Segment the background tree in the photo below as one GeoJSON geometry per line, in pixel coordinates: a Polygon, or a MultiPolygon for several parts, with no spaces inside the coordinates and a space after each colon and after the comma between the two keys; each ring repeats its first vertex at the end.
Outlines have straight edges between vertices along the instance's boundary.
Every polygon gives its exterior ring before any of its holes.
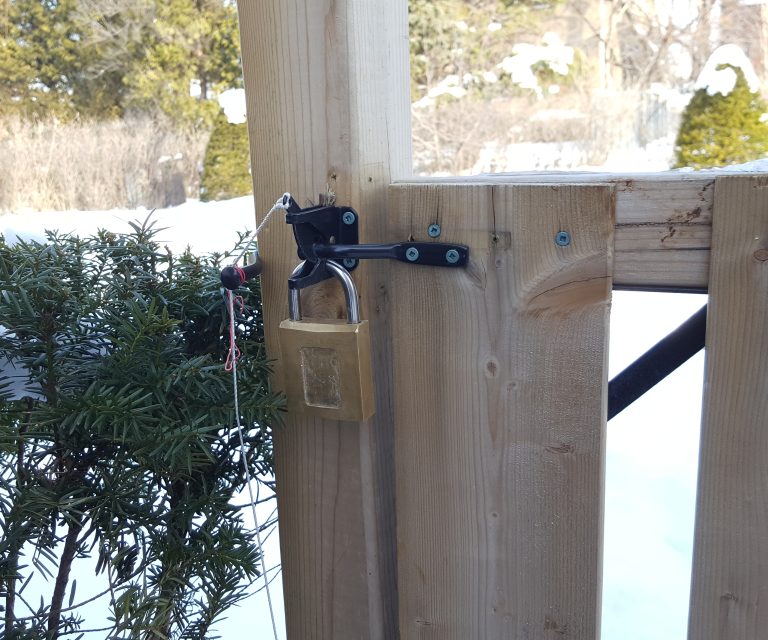
{"type": "Polygon", "coordinates": [[[129,110],[162,113],[185,125],[210,125],[218,111],[214,98],[222,89],[241,87],[237,14],[235,3],[219,0],[55,0],[3,0],[0,18],[0,110],[35,117],[53,115],[66,118],[80,115],[106,117],[121,116],[129,110]]]}
{"type": "Polygon", "coordinates": [[[143,109],[158,109],[172,118],[193,124],[204,123],[210,126],[219,110],[213,98],[224,89],[242,87],[239,54],[239,37],[236,6],[221,0],[171,0],[155,4],[156,18],[154,38],[125,79],[129,92],[128,106],[143,109]]]}
{"type": "Polygon", "coordinates": [[[2,36],[0,44],[0,107],[1,111],[20,110],[33,116],[48,115],[70,115],[80,107],[88,107],[86,103],[80,101],[85,68],[89,61],[80,54],[83,34],[74,19],[75,0],[16,0],[4,5],[2,36]]]}
{"type": "Polygon", "coordinates": [[[723,166],[758,159],[768,155],[768,105],[758,93],[751,91],[742,70],[732,65],[719,65],[718,71],[728,68],[737,76],[733,89],[725,95],[718,93],[711,95],[706,88],[698,89],[684,112],[676,143],[676,167],[691,167],[697,169],[723,166]]]}
{"type": "Polygon", "coordinates": [[[224,113],[220,113],[213,129],[206,151],[203,163],[203,173],[201,179],[201,200],[206,201],[227,199],[248,194],[252,192],[252,179],[250,171],[250,153],[247,123],[230,123],[224,113]]]}
{"type": "Polygon", "coordinates": [[[154,0],[77,0],[75,19],[85,35],[81,47],[83,54],[89,58],[89,63],[85,72],[91,84],[98,89],[92,92],[91,98],[95,104],[92,112],[102,118],[120,117],[124,115],[131,96],[131,90],[125,80],[147,55],[147,51],[156,40],[157,20],[156,4],[154,0]]]}
{"type": "MultiPolygon", "coordinates": [[[[224,609],[246,596],[243,578],[255,579],[259,559],[254,537],[231,500],[246,484],[233,412],[231,374],[224,371],[226,314],[218,280],[218,259],[161,252],[150,224],[123,236],[103,232],[90,239],[51,235],[48,243],[0,244],[0,326],[0,362],[5,370],[0,381],[0,450],[3,456],[0,471],[0,582],[4,608],[4,638],[57,638],[84,628],[70,571],[77,561],[94,553],[111,611],[111,638],[205,638],[224,609]],[[35,572],[52,578],[52,592],[37,605],[26,601],[22,591],[35,572]]],[[[238,322],[243,332],[238,343],[244,356],[238,369],[247,466],[255,478],[271,472],[271,427],[277,418],[278,401],[267,389],[258,286],[252,281],[238,322]]]]}

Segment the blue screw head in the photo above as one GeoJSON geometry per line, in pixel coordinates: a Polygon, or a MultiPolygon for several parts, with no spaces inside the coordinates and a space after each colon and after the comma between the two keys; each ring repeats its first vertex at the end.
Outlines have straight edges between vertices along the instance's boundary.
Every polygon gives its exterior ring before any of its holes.
{"type": "Polygon", "coordinates": [[[343,223],[347,225],[351,225],[355,223],[356,217],[354,213],[350,211],[348,211],[343,213],[342,219],[343,223]]]}
{"type": "Polygon", "coordinates": [[[454,249],[451,249],[446,252],[445,259],[450,264],[456,264],[459,260],[460,256],[458,251],[454,249]]]}
{"type": "Polygon", "coordinates": [[[409,247],[406,252],[406,256],[407,260],[413,262],[417,260],[419,256],[419,252],[417,248],[413,247],[409,247]]]}
{"type": "Polygon", "coordinates": [[[561,247],[568,246],[571,242],[571,237],[569,233],[565,231],[561,231],[556,234],[555,239],[555,243],[559,246],[563,246],[561,247]]]}
{"type": "Polygon", "coordinates": [[[431,224],[428,228],[427,232],[430,237],[435,238],[439,237],[441,234],[441,228],[439,224],[431,224]]]}
{"type": "Polygon", "coordinates": [[[354,268],[357,264],[357,259],[356,259],[347,258],[343,259],[343,264],[345,268],[350,269],[354,268]]]}

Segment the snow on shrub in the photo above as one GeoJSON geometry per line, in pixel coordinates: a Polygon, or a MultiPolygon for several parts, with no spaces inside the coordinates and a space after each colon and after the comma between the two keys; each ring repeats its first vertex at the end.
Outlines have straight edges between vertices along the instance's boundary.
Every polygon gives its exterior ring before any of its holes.
{"type": "Polygon", "coordinates": [[[715,51],[705,66],[696,84],[697,90],[684,112],[676,143],[676,167],[690,167],[696,169],[718,167],[755,160],[768,155],[768,123],[766,119],[768,105],[757,92],[757,78],[750,62],[739,48],[733,45],[727,45],[715,51]]]}

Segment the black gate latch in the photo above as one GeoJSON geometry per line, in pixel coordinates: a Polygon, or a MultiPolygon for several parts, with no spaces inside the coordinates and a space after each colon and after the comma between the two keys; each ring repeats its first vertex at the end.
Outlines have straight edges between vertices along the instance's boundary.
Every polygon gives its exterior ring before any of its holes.
{"type": "Polygon", "coordinates": [[[305,261],[303,268],[289,279],[289,289],[301,289],[331,277],[325,268],[324,260],[332,260],[350,271],[354,270],[362,259],[394,259],[408,264],[445,267],[465,267],[468,261],[469,249],[466,245],[445,243],[412,241],[389,244],[358,244],[358,214],[353,208],[345,206],[315,206],[301,209],[292,197],[286,210],[286,222],[292,225],[300,259],[305,261]]]}
{"type": "MultiPolygon", "coordinates": [[[[323,205],[301,208],[287,193],[284,201],[286,222],[292,225],[299,257],[303,262],[302,267],[289,278],[289,289],[303,289],[333,276],[325,267],[327,259],[333,261],[349,271],[356,269],[361,259],[394,259],[408,264],[443,267],[465,267],[468,261],[469,249],[466,245],[434,242],[419,242],[411,241],[388,244],[359,244],[358,231],[358,214],[352,207],[323,205]]],[[[261,270],[261,262],[257,259],[256,263],[242,269],[234,265],[226,267],[221,272],[222,283],[226,288],[235,289],[245,281],[259,274],[261,270]]]]}

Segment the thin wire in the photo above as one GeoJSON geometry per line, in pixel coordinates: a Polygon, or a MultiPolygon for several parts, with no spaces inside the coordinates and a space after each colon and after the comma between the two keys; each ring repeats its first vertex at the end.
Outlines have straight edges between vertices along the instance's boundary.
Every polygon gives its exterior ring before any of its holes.
{"type": "MultiPolygon", "coordinates": [[[[234,406],[237,430],[239,440],[240,454],[247,482],[248,491],[260,557],[260,562],[264,579],[264,588],[266,592],[271,622],[275,640],[278,640],[278,635],[265,560],[252,486],[252,480],[246,457],[245,446],[240,419],[237,376],[237,358],[231,360],[232,367],[234,398],[234,406]]],[[[230,318],[230,334],[234,336],[235,325],[234,306],[233,302],[234,298],[232,290],[228,290],[228,307],[230,318]]]]}
{"type": "Polygon", "coordinates": [[[245,244],[243,249],[234,261],[236,266],[247,252],[250,246],[257,238],[259,234],[269,221],[272,215],[278,210],[285,210],[288,208],[291,197],[290,193],[286,192],[276,202],[263,219],[252,235],[245,244]]]}
{"type": "MultiPolygon", "coordinates": [[[[253,494],[252,479],[247,461],[245,444],[240,419],[239,400],[237,374],[237,363],[240,353],[235,340],[235,320],[234,303],[235,297],[232,290],[227,290],[228,297],[227,303],[230,320],[230,349],[224,369],[231,367],[233,381],[234,409],[239,443],[240,455],[247,482],[247,487],[260,557],[260,561],[271,621],[274,638],[278,640],[278,634],[273,605],[269,586],[271,581],[268,575],[259,524],[256,509],[256,500],[253,494]]],[[[272,215],[279,209],[287,209],[292,197],[288,193],[284,193],[282,197],[277,201],[263,219],[234,262],[236,266],[245,254],[253,241],[257,240],[259,234],[269,221],[272,215]]]]}

